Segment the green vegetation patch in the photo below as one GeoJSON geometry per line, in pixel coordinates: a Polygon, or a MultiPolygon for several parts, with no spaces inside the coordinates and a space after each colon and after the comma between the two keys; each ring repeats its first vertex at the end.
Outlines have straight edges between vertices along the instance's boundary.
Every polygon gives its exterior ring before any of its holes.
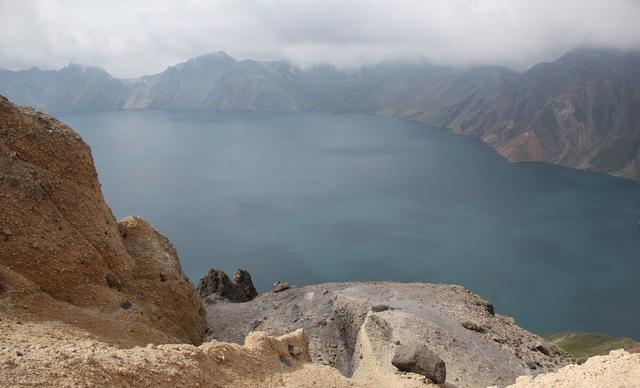
{"type": "Polygon", "coordinates": [[[638,342],[630,338],[618,338],[609,336],[605,334],[595,333],[578,333],[562,332],[548,336],[547,339],[559,348],[572,355],[580,362],[584,362],[588,358],[595,355],[603,355],[607,354],[612,350],[621,349],[628,349],[638,345],[638,342]]]}

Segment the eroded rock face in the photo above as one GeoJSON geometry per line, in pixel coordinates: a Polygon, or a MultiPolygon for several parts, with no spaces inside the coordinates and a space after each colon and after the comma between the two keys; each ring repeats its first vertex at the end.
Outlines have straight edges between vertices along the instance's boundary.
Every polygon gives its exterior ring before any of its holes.
{"type": "Polygon", "coordinates": [[[0,314],[22,315],[29,319],[71,321],[113,343],[128,345],[152,342],[200,341],[205,325],[205,316],[202,303],[193,286],[182,272],[176,251],[168,240],[139,217],[128,217],[118,224],[103,197],[89,146],[70,128],[52,117],[32,109],[19,107],[0,96],[0,229],[3,233],[0,243],[0,282],[7,288],[0,301],[0,314]],[[128,300],[128,309],[120,308],[123,300],[128,300]],[[28,306],[22,310],[15,306],[28,306]]]}
{"type": "Polygon", "coordinates": [[[211,269],[200,281],[197,288],[201,297],[205,298],[212,295],[215,295],[233,302],[246,302],[255,298],[258,294],[252,282],[251,276],[247,271],[240,269],[236,270],[234,274],[234,281],[232,282],[228,277],[225,272],[219,269],[211,269]]]}

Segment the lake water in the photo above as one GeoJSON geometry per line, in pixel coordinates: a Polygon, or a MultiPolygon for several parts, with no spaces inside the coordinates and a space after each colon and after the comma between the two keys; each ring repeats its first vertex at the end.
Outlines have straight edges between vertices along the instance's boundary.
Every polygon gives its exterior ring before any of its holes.
{"type": "Polygon", "coordinates": [[[230,273],[239,267],[249,270],[259,290],[267,290],[276,279],[300,285],[320,282],[362,280],[388,280],[455,283],[464,285],[492,301],[499,313],[513,316],[520,325],[542,334],[558,331],[595,331],[640,338],[640,196],[640,184],[603,175],[534,163],[509,163],[478,141],[450,135],[447,131],[391,118],[355,115],[182,111],[125,111],[75,115],[62,117],[91,145],[106,199],[118,218],[133,214],[143,216],[175,243],[185,271],[195,283],[209,269],[216,266],[230,273]]]}

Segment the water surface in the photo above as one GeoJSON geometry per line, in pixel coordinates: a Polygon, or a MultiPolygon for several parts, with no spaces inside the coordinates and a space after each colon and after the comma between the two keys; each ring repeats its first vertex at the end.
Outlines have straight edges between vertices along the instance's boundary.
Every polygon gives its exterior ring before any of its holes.
{"type": "Polygon", "coordinates": [[[494,302],[497,312],[513,316],[522,326],[543,334],[556,331],[595,331],[640,338],[640,228],[640,184],[604,175],[533,163],[508,163],[479,141],[453,136],[443,130],[390,118],[356,115],[183,111],[126,111],[75,115],[62,117],[91,145],[105,196],[117,217],[135,214],[147,219],[176,245],[186,274],[195,282],[212,266],[231,272],[239,266],[250,271],[259,290],[265,290],[277,279],[301,285],[326,281],[387,280],[456,283],[464,285],[494,302]]]}

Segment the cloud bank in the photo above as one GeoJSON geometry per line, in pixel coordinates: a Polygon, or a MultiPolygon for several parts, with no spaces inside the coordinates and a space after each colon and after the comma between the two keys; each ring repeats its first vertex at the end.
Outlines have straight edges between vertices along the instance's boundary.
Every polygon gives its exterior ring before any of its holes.
{"type": "Polygon", "coordinates": [[[45,69],[59,68],[70,62],[101,66],[117,77],[133,77],[160,72],[168,66],[207,52],[222,50],[239,59],[288,60],[303,66],[319,63],[329,63],[342,67],[351,67],[383,61],[428,61],[458,65],[495,64],[521,70],[541,61],[552,60],[574,47],[589,46],[640,49],[640,1],[634,0],[296,0],[159,0],[144,2],[125,0],[96,1],[86,0],[0,0],[0,67],[14,69],[36,66],[45,69]]]}

